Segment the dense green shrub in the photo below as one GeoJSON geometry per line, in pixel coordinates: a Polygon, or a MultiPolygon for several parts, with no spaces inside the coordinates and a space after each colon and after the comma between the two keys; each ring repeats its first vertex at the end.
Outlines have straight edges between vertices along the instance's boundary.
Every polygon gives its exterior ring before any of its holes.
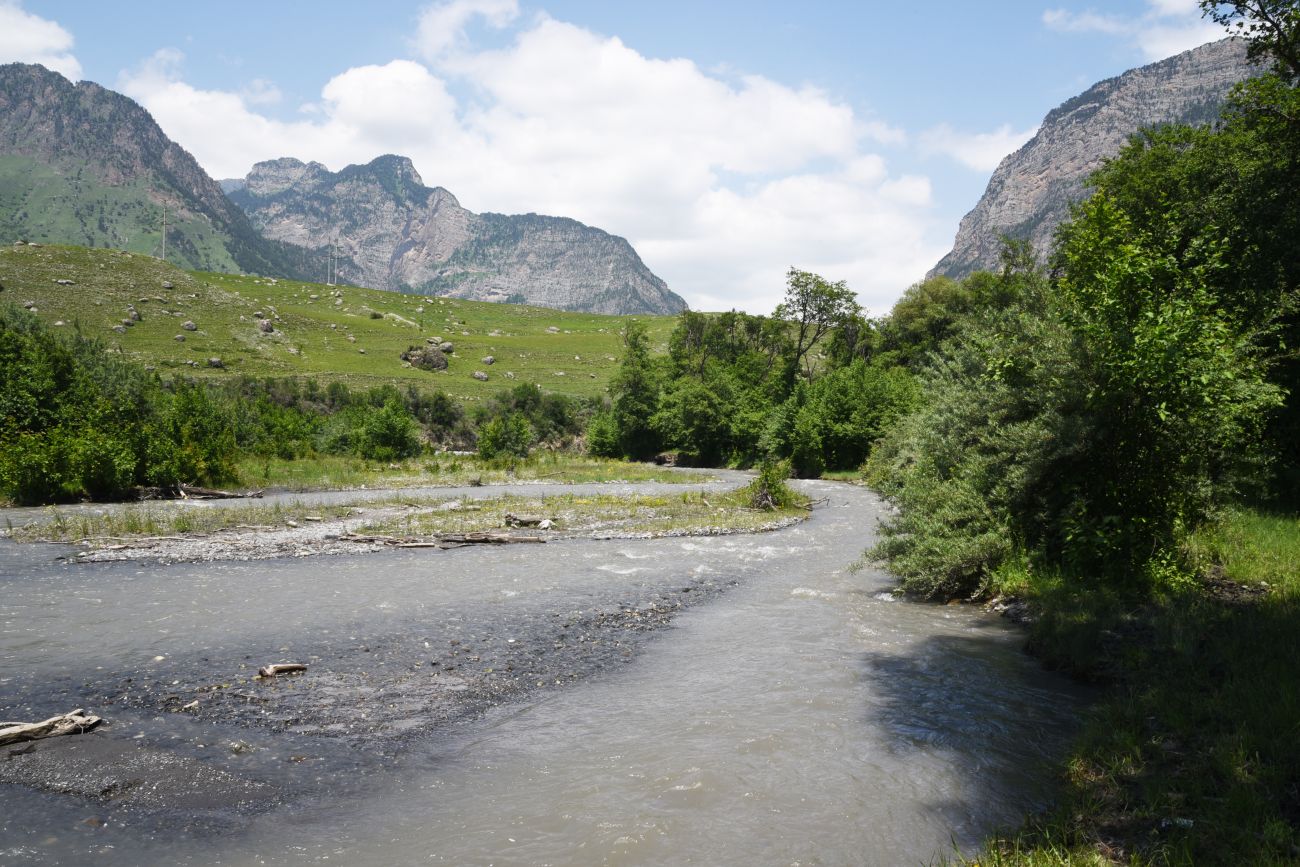
{"type": "Polygon", "coordinates": [[[493,418],[480,427],[478,439],[478,455],[484,459],[490,461],[502,458],[522,458],[527,457],[534,439],[534,432],[526,417],[518,412],[493,418]]]}
{"type": "Polygon", "coordinates": [[[400,398],[390,398],[382,407],[369,409],[364,415],[359,434],[356,438],[357,453],[366,460],[391,461],[414,456],[420,452],[421,447],[417,432],[417,425],[400,398]]]}
{"type": "Polygon", "coordinates": [[[791,468],[788,461],[766,460],[759,464],[756,477],[744,489],[750,508],[770,510],[787,508],[795,503],[795,495],[786,482],[790,477],[791,468]]]}
{"type": "Polygon", "coordinates": [[[1014,309],[975,321],[931,359],[922,405],[877,445],[870,461],[870,476],[899,506],[875,552],[902,576],[905,588],[933,598],[974,593],[1014,544],[1074,573],[1122,581],[1138,581],[1232,486],[1234,467],[1258,445],[1257,425],[1278,396],[1266,383],[1250,334],[1232,326],[1210,289],[1216,257],[1207,257],[1205,266],[1185,270],[1154,238],[1139,231],[1101,195],[1079,209],[1062,236],[1059,279],[1025,295],[1014,309]]]}
{"type": "Polygon", "coordinates": [[[621,450],[619,446],[618,429],[613,413],[609,411],[603,411],[595,414],[589,420],[586,432],[587,451],[592,455],[599,457],[616,458],[621,456],[621,450]]]}

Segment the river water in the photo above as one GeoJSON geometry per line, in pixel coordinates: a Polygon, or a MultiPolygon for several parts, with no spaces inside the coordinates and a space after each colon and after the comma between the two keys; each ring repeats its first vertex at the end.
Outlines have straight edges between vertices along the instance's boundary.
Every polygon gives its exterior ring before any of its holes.
{"type": "Polygon", "coordinates": [[[1084,696],[1019,651],[1024,636],[997,618],[969,607],[917,605],[894,599],[888,574],[850,567],[872,540],[883,506],[868,490],[808,481],[806,492],[829,500],[801,525],[759,536],[615,540],[212,564],[54,564],[57,548],[0,543],[0,717],[32,720],[80,705],[114,720],[110,729],[61,741],[136,743],[200,776],[208,765],[247,781],[242,792],[277,791],[277,797],[202,806],[206,821],[188,824],[183,803],[58,794],[77,787],[0,785],[0,860],[18,863],[345,864],[664,864],[913,864],[974,847],[983,835],[1045,805],[1052,793],[1052,763],[1060,759],[1084,696]],[[205,678],[279,658],[313,660],[311,672],[260,711],[176,713],[156,691],[200,695],[205,678]],[[472,659],[526,675],[461,712],[445,698],[471,680],[465,669],[422,657],[424,647],[476,647],[472,659]],[[627,618],[675,607],[669,625],[637,631],[627,618]],[[617,616],[620,641],[591,625],[617,616]],[[311,706],[329,723],[314,726],[311,706]]]}

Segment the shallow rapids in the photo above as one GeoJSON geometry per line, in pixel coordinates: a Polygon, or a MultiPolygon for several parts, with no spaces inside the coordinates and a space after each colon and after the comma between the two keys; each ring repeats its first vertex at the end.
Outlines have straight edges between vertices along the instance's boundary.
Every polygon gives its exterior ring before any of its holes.
{"type": "Polygon", "coordinates": [[[64,741],[99,739],[113,754],[138,749],[173,770],[170,783],[117,758],[128,785],[101,785],[71,757],[46,756],[48,775],[0,786],[0,860],[37,863],[332,864],[910,864],[974,846],[984,834],[1044,805],[1082,696],[1019,651],[1024,636],[995,617],[969,607],[916,605],[893,599],[887,574],[849,568],[871,540],[882,507],[872,493],[841,484],[809,482],[807,492],[830,500],[801,525],[765,535],[609,541],[184,565],[54,564],[55,546],[0,544],[0,717],[33,719],[81,706],[114,721],[108,730],[64,741]],[[264,661],[312,660],[308,675],[282,683],[227,686],[264,661]]]}

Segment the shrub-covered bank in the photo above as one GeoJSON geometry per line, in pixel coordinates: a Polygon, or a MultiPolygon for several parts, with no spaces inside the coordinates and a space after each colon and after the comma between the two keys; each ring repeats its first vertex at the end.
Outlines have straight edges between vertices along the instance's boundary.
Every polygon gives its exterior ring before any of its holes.
{"type": "Polygon", "coordinates": [[[168,488],[181,484],[218,485],[320,475],[320,469],[355,475],[352,462],[388,465],[445,449],[472,449],[480,439],[490,447],[494,430],[506,426],[516,434],[510,445],[512,459],[523,458],[538,445],[574,449],[594,403],[544,392],[534,384],[522,384],[476,406],[472,413],[440,392],[388,384],[357,391],[340,382],[322,384],[314,379],[259,379],[248,377],[196,380],[179,375],[166,380],[142,367],[123,360],[98,340],[46,327],[33,313],[4,302],[0,306],[0,454],[0,498],[22,504],[128,498],[136,487],[168,488]]]}

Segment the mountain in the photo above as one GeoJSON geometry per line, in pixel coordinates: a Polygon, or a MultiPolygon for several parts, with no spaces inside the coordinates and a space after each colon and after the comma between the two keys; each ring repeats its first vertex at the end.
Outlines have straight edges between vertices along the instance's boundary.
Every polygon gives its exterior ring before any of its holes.
{"type": "Polygon", "coordinates": [[[187,268],[218,271],[244,271],[291,276],[298,274],[304,257],[301,251],[264,240],[188,152],[167,138],[147,111],[129,98],[90,82],[74,83],[40,65],[0,64],[0,238],[118,248],[157,256],[163,252],[162,220],[165,206],[167,224],[166,253],[169,261],[187,268]]]}
{"type": "Polygon", "coordinates": [[[1114,156],[1135,132],[1144,127],[1168,124],[1206,124],[1215,120],[1232,86],[1253,74],[1243,41],[1227,39],[1200,47],[1101,82],[1048,113],[1035,137],[1000,163],[976,207],[963,218],[952,249],[929,274],[961,278],[976,270],[997,270],[1001,235],[1030,240],[1041,255],[1050,250],[1055,229],[1069,216],[1069,206],[1089,195],[1084,180],[1108,158],[1114,156]]]}
{"type": "Polygon", "coordinates": [[[231,200],[241,206],[265,237],[313,251],[322,277],[333,248],[339,279],[359,285],[417,294],[528,304],[568,310],[618,314],[673,314],[687,305],[646,267],[628,241],[571,219],[536,215],[476,214],[462,207],[454,195],[442,187],[426,187],[408,158],[386,154],[365,165],[351,165],[334,174],[320,164],[285,158],[256,164],[241,186],[225,181],[231,200]]]}

